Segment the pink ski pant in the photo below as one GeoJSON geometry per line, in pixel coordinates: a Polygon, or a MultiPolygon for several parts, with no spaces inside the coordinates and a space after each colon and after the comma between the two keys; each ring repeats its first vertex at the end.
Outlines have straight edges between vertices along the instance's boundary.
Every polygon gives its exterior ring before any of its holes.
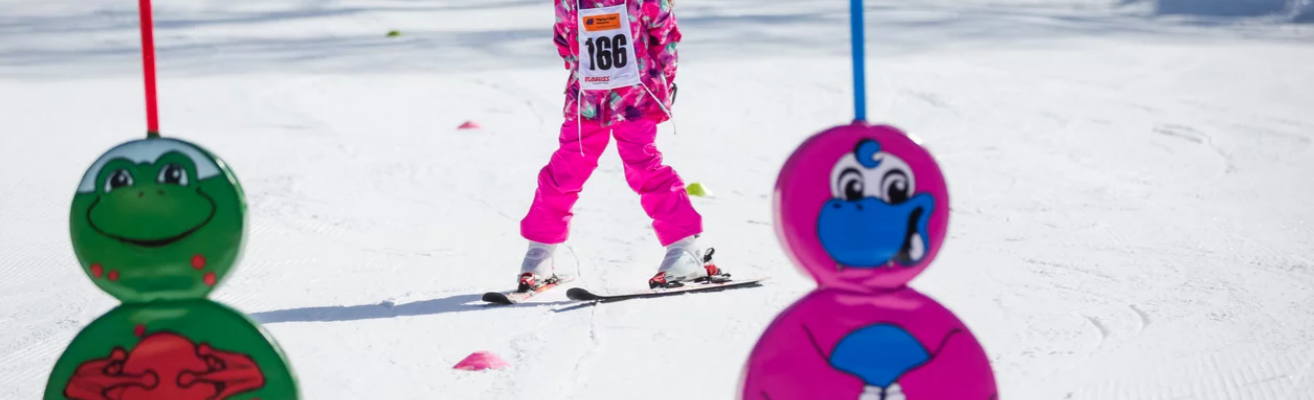
{"type": "Polygon", "coordinates": [[[527,215],[521,222],[521,235],[528,240],[552,244],[565,242],[568,237],[572,210],[584,185],[598,165],[599,158],[607,146],[611,135],[615,136],[619,155],[624,165],[625,177],[631,189],[639,195],[641,205],[653,222],[653,229],[663,247],[679,240],[702,232],[702,219],[693,207],[681,179],[672,168],[662,164],[662,155],[654,144],[657,132],[655,123],[649,119],[615,124],[609,127],[583,122],[582,127],[574,121],[563,122],[559,138],[559,147],[552,155],[548,164],[539,171],[537,188],[532,205],[527,215]]]}

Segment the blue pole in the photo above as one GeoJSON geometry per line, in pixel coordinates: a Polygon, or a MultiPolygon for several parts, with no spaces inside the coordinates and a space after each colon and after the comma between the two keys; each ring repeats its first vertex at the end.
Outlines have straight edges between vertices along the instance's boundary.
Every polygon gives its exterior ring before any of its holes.
{"type": "Polygon", "coordinates": [[[854,85],[855,115],[855,121],[866,122],[865,67],[863,9],[863,0],[851,0],[851,29],[854,85]]]}

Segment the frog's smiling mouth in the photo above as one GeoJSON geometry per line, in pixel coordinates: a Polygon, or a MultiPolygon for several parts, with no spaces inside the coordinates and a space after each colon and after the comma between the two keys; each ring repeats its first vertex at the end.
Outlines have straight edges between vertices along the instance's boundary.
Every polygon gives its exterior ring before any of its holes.
{"type": "Polygon", "coordinates": [[[166,246],[183,239],[205,226],[204,223],[180,234],[169,238],[149,240],[144,240],[134,239],[111,235],[105,235],[107,236],[128,243],[143,247],[156,248],[166,246]]]}
{"type": "Polygon", "coordinates": [[[194,192],[208,203],[208,213],[203,221],[179,233],[163,238],[134,238],[107,232],[97,225],[92,215],[97,206],[101,204],[103,196],[98,196],[88,208],[86,215],[87,222],[91,228],[101,235],[118,240],[125,243],[148,248],[159,248],[169,245],[186,238],[203,228],[213,219],[217,208],[214,199],[199,189],[194,192]]]}

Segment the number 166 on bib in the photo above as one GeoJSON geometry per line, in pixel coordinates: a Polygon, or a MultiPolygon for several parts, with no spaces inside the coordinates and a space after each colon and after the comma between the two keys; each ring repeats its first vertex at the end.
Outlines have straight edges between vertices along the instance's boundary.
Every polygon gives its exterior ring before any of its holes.
{"type": "Polygon", "coordinates": [[[579,10],[579,19],[581,48],[587,54],[581,54],[580,71],[582,88],[586,90],[602,90],[639,84],[639,73],[632,60],[634,59],[633,42],[626,5],[608,7],[579,10]]]}

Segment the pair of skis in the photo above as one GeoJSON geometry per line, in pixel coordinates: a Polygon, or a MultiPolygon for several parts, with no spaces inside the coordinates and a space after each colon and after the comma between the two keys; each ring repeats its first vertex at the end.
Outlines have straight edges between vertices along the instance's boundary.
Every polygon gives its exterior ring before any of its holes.
{"type": "MultiPolygon", "coordinates": [[[[738,279],[732,279],[728,273],[706,277],[691,281],[683,282],[679,286],[634,290],[606,293],[599,293],[578,287],[569,289],[566,294],[569,299],[579,301],[607,302],[631,299],[657,297],[696,292],[706,292],[755,286],[768,278],[738,279]]],[[[522,303],[533,297],[574,281],[576,277],[569,275],[558,275],[555,279],[548,281],[534,289],[526,291],[498,292],[488,292],[483,295],[483,301],[490,303],[504,305],[510,305],[522,303]]],[[[711,253],[711,248],[704,261],[710,263],[711,253]]]]}
{"type": "MultiPolygon", "coordinates": [[[[695,282],[687,282],[682,286],[677,287],[631,290],[607,293],[598,293],[579,287],[569,289],[566,294],[571,300],[605,302],[642,298],[657,297],[694,292],[704,292],[754,286],[768,278],[758,278],[742,280],[736,280],[723,275],[705,281],[695,282]]],[[[564,284],[574,281],[574,276],[558,276],[557,280],[542,285],[536,289],[523,292],[489,292],[484,294],[482,300],[489,303],[505,305],[510,305],[522,303],[537,295],[547,292],[564,284]]]]}

